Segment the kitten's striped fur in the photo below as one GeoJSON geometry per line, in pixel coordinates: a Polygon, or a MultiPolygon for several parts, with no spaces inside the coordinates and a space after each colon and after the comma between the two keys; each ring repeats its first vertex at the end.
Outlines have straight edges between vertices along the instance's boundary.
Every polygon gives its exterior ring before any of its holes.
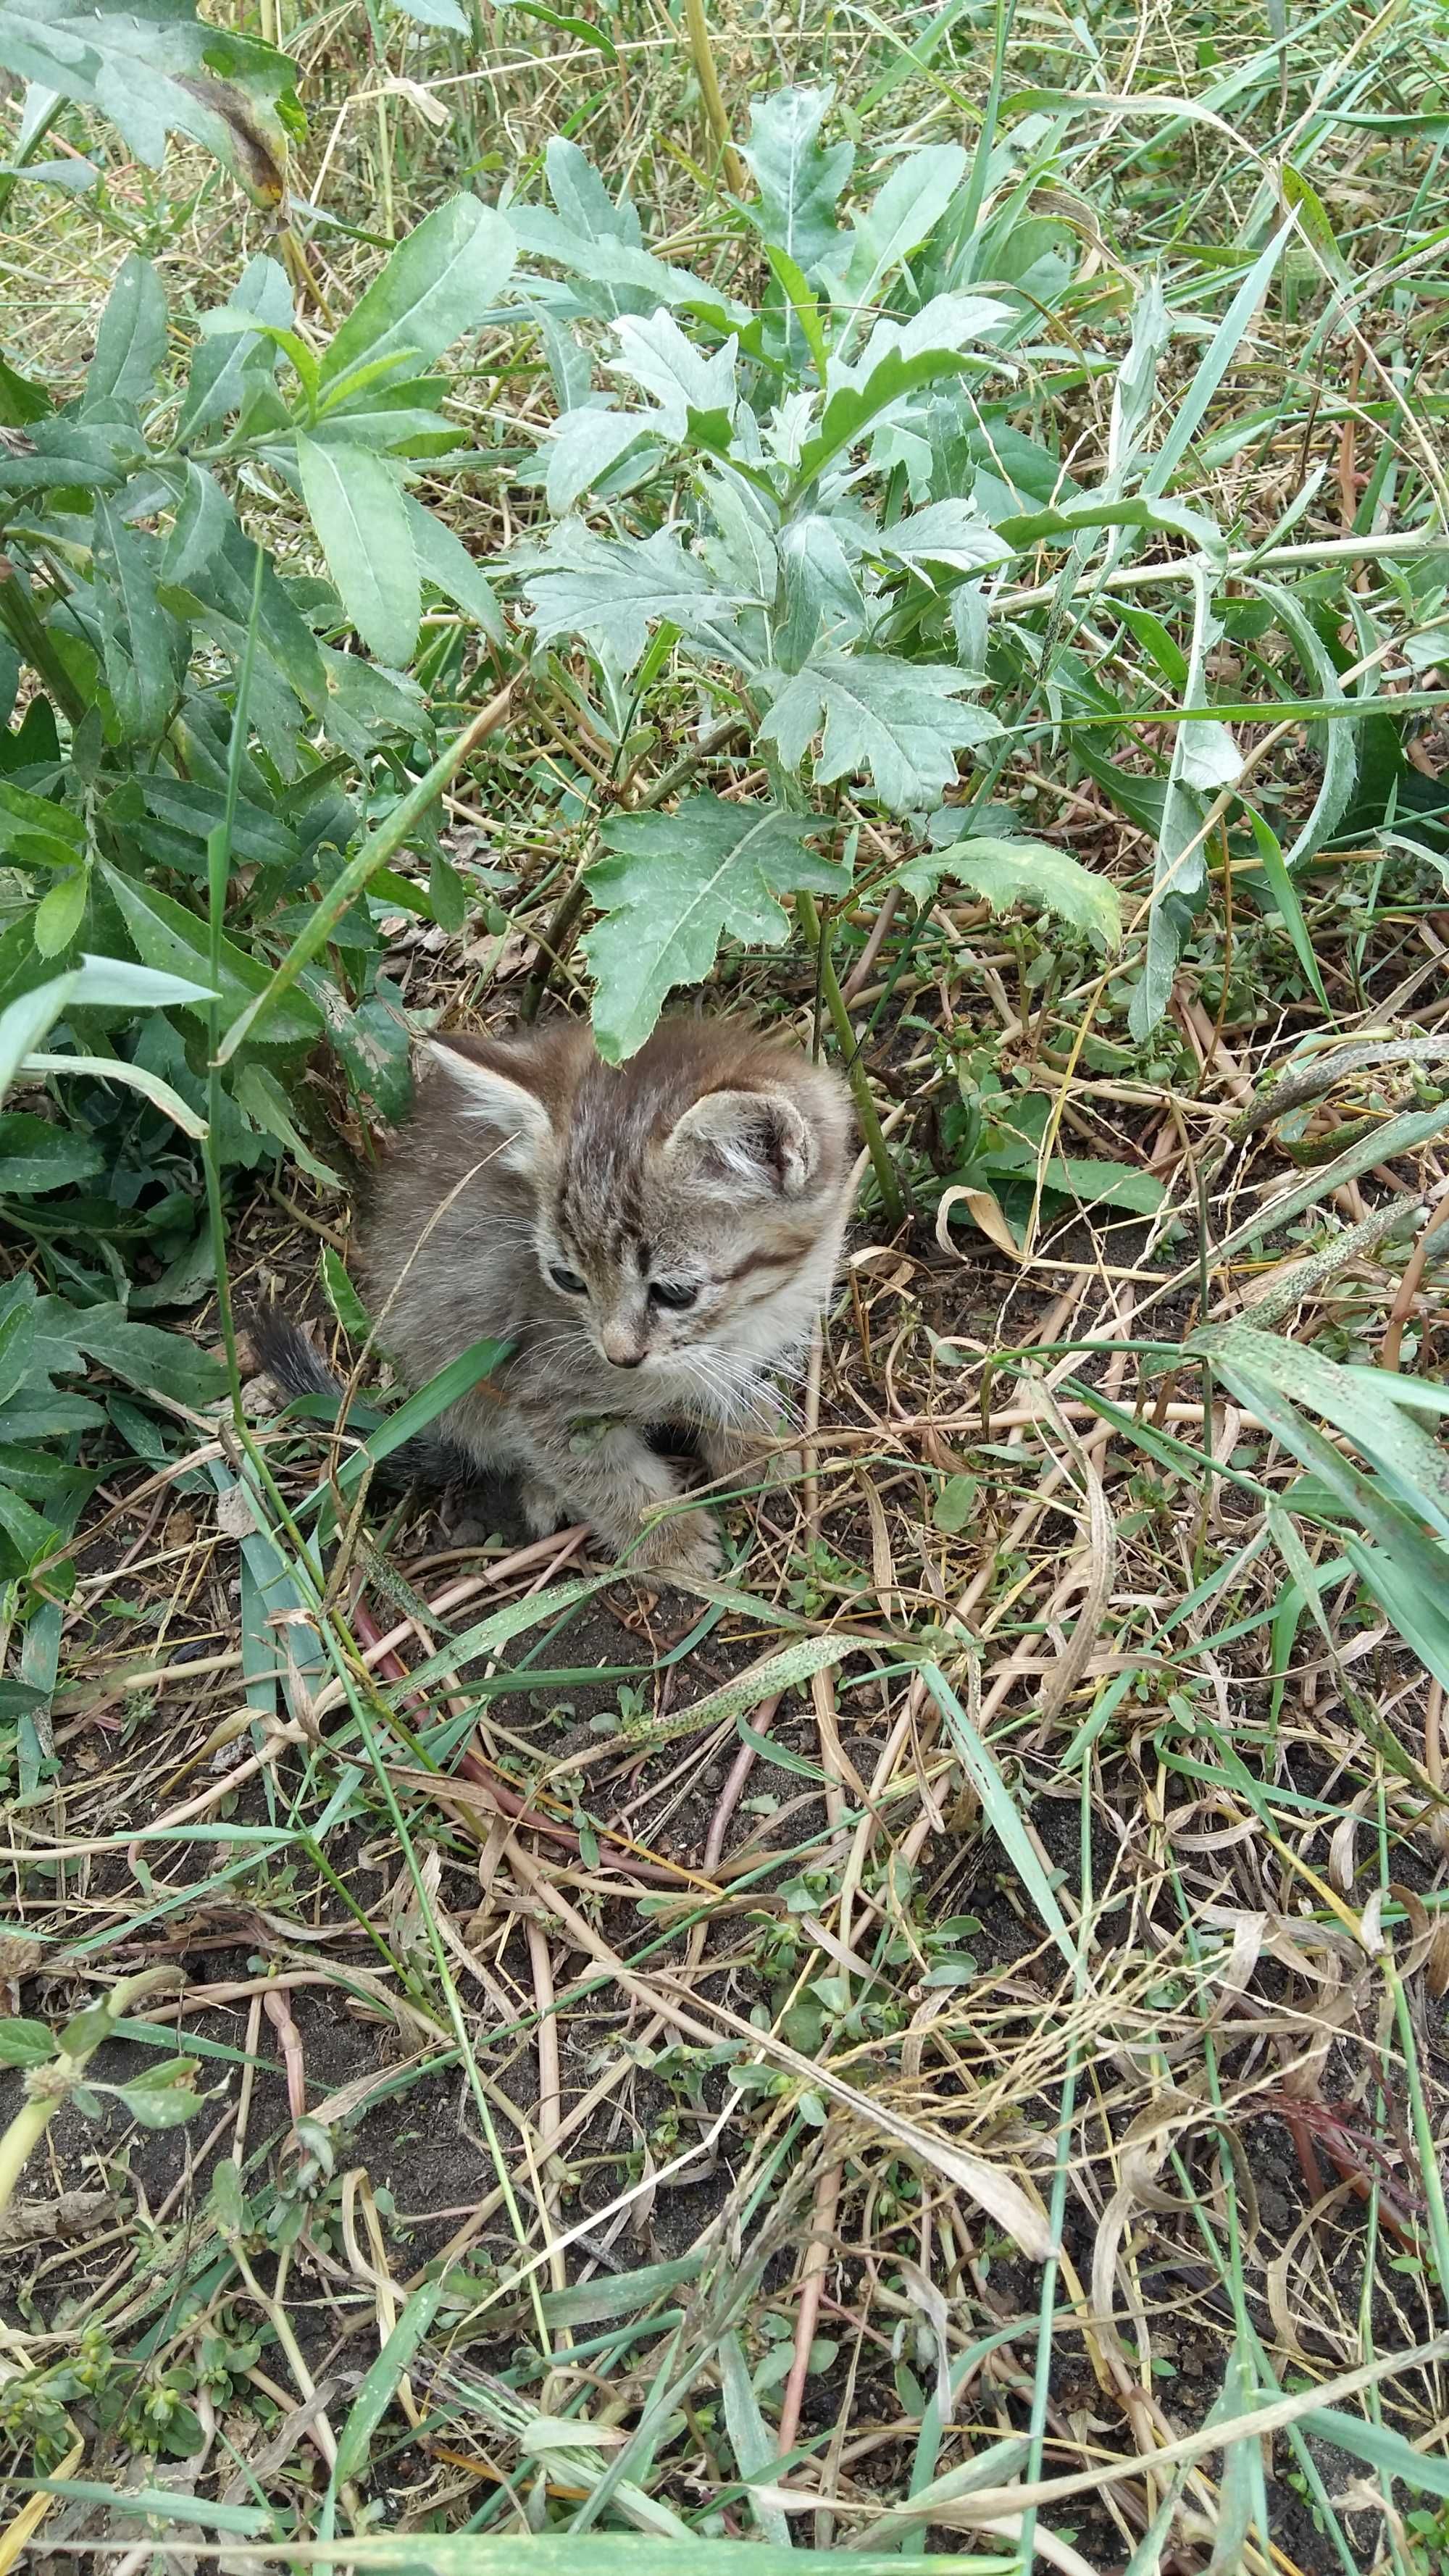
{"type": "Polygon", "coordinates": [[[584,1025],[562,1020],[509,1037],[435,1039],[413,1114],[372,1185],[362,1218],[360,1280],[383,1345],[415,1386],[486,1334],[514,1346],[499,1379],[451,1407],[437,1428],[480,1467],[519,1473],[527,1518],[540,1531],[580,1518],[634,1566],[715,1568],[720,1554],[712,1516],[696,1508],[642,1528],[643,1513],[680,1493],[679,1473],[647,1444],[647,1426],[689,1424],[712,1476],[742,1467],[779,1414],[771,1373],[798,1367],[837,1265],[845,1219],[850,1117],[844,1085],[797,1050],[729,1022],[667,1021],[622,1068],[603,1064],[584,1025]]]}

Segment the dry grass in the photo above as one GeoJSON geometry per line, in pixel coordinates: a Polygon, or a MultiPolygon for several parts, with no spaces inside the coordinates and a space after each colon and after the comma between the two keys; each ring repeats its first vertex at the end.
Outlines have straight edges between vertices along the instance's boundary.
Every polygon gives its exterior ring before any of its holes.
{"type": "MultiPolygon", "coordinates": [[[[1422,1070],[1374,1062],[1292,1115],[1242,1125],[1268,1074],[1321,1018],[1277,921],[1238,897],[1219,848],[1213,894],[1152,1051],[1133,1050],[1098,962],[952,894],[869,949],[873,906],[838,925],[842,973],[882,1117],[913,1146],[920,1221],[891,1237],[865,1174],[848,1272],[801,1402],[808,1472],[729,1511],[740,1558],[729,1585],[688,1604],[589,1576],[581,1538],[457,1548],[417,1516],[349,1528],[318,1619],[274,1610],[281,1559],[247,1527],[231,1428],[197,1422],[159,1473],[129,1461],[99,1487],[79,1541],[44,1792],[11,1812],[5,1964],[27,2013],[55,2021],[115,1972],[178,1969],[96,2067],[116,2083],[176,2045],[200,2059],[201,2117],[161,2134],[64,2110],[29,2170],[0,2333],[0,2416],[30,2470],[255,2509],[236,2558],[362,2560],[358,2535],[494,2534],[633,2529],[862,2551],[1030,2552],[1061,2569],[1441,2567],[1440,2507],[1324,2438],[1323,2405],[1442,2461],[1446,2390],[1443,1696],[1344,1565],[1293,1627],[1266,1513],[1301,1471],[1267,1426],[1176,1345],[1198,1322],[1254,1312],[1325,1353],[1437,1374],[1445,1322],[1442,1144],[1362,1172],[1234,1256],[1213,1251],[1325,1141],[1423,1096],[1422,1070]],[[1167,1195],[1151,1218],[1048,1194],[1017,1257],[936,1202],[962,1155],[963,1072],[1052,1103],[1055,1150],[1152,1175],[1167,1195]],[[406,2312],[370,2451],[344,2447],[362,2375],[406,2312]],[[1225,2413],[1276,2408],[1264,2447],[1207,2421],[1226,2379],[1225,2413]],[[241,2169],[241,2215],[213,2190],[223,2158],[241,2169]]],[[[281,8],[308,82],[313,265],[339,310],[390,236],[488,155],[530,184],[543,137],[563,123],[653,210],[652,237],[703,267],[744,257],[712,187],[686,50],[663,9],[619,10],[612,63],[560,23],[500,18],[477,55],[389,19],[385,74],[360,11],[281,8]]],[[[115,263],[140,238],[186,312],[261,236],[214,172],[178,157],[163,179],[113,166],[101,202],[56,199],[7,242],[6,349],[55,379],[80,370],[115,263]]],[[[1416,306],[1370,402],[1300,377],[1314,305],[1306,287],[1234,378],[1229,414],[1277,417],[1216,467],[1215,505],[1251,547],[1327,461],[1295,542],[1340,535],[1387,441],[1408,474],[1438,380],[1416,306]]],[[[388,966],[410,1008],[480,1021],[520,1001],[579,840],[574,808],[591,750],[557,703],[490,757],[451,815],[514,873],[503,930],[400,934],[388,966]]],[[[1338,1038],[1439,1029],[1447,922],[1419,874],[1371,840],[1320,857],[1303,905],[1338,1038]]],[[[1209,129],[1123,126],[1109,112],[1068,184],[1117,228],[1104,280],[1185,226],[1231,242],[1256,180],[1209,129]]],[[[1020,750],[997,791],[1141,901],[1151,843],[1047,732],[1020,750]]],[[[828,68],[858,102],[900,59],[873,16],[713,32],[726,97],[828,68]]],[[[1315,162],[1315,185],[1370,266],[1438,170],[1434,136],[1388,151],[1344,125],[1315,162]]],[[[1200,95],[1262,41],[1207,14],[1100,27],[1106,90],[1200,95]]],[[[233,1286],[279,1275],[307,1300],[320,1244],[346,1249],[346,1202],[295,1173],[236,1208],[233,1286]]],[[[953,133],[986,84],[982,24],[964,16],[928,66],[867,111],[868,137],[953,133]]],[[[1105,304],[1062,358],[1061,445],[1090,480],[1121,340],[1105,304]]],[[[33,2545],[131,2569],[151,2543],[110,2504],[56,2500],[33,2545]]],[[[484,445],[515,443],[538,388],[485,349],[454,395],[484,445]]],[[[809,1032],[817,1014],[810,959],[741,962],[736,995],[809,1032]]],[[[1324,30],[1322,62],[1381,47],[1386,100],[1433,31],[1405,17],[1324,30]]],[[[1077,40],[1036,17],[1015,31],[1010,86],[1083,84],[1077,40]]],[[[294,1504],[329,1459],[325,1433],[258,1430],[294,1504]]],[[[1302,107],[1257,81],[1234,112],[1257,151],[1302,107]]],[[[1315,754],[1297,728],[1273,770],[1289,818],[1312,803],[1315,754]]],[[[459,522],[528,506],[495,475],[459,522]]],[[[206,2517],[164,2539],[204,2555],[229,2543],[206,2517]]],[[[862,816],[866,883],[900,853],[862,816]]],[[[1416,739],[1420,770],[1443,773],[1442,716],[1416,739]]],[[[1324,1522],[1301,1542],[1324,1569],[1340,1545],[1324,1522]]],[[[1392,288],[1362,322],[1378,364],[1392,288]]]]}

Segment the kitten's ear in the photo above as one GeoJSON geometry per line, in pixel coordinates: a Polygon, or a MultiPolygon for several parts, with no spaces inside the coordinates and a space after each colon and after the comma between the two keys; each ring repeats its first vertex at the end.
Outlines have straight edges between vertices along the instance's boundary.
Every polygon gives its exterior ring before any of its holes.
{"type": "Polygon", "coordinates": [[[703,1186],[718,1191],[764,1198],[801,1196],[813,1176],[819,1159],[817,1140],[798,1107],[784,1093],[733,1089],[706,1093],[681,1116],[667,1140],[666,1155],[688,1165],[703,1186]]]}
{"type": "Polygon", "coordinates": [[[428,1055],[457,1091],[460,1113],[498,1131],[507,1141],[495,1160],[501,1168],[535,1179],[556,1142],[548,1111],[535,1093],[492,1064],[443,1041],[426,1040],[428,1055]]]}

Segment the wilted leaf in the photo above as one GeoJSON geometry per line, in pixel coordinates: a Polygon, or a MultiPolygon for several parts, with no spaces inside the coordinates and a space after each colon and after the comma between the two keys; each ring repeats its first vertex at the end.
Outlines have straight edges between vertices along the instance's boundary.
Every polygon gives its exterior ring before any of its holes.
{"type": "Polygon", "coordinates": [[[847,881],[842,870],[803,846],[816,821],[777,808],[735,805],[705,794],[690,800],[676,813],[616,817],[602,832],[611,854],[586,872],[590,896],[608,917],[589,932],[583,944],[597,985],[593,1024],[601,1054],[614,1063],[631,1055],[647,1038],[671,989],[708,976],[722,936],[765,946],[783,945],[790,925],[777,896],[797,888],[839,893],[847,881]]]}
{"type": "Polygon", "coordinates": [[[24,78],[100,109],[114,121],[131,152],[154,169],[162,166],[169,132],[182,132],[212,151],[260,205],[275,206],[285,192],[288,139],[302,130],[294,64],[267,44],[198,17],[192,0],[0,0],[0,64],[24,78]]]}

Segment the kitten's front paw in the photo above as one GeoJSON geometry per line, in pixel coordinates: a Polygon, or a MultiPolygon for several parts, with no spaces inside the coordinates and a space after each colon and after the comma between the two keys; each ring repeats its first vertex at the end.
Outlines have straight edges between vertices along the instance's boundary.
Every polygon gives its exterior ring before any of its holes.
{"type": "Polygon", "coordinates": [[[623,1571],[667,1576],[675,1572],[707,1579],[715,1577],[724,1569],[725,1553],[722,1535],[713,1515],[700,1511],[673,1515],[646,1529],[641,1539],[626,1553],[623,1571]]]}

